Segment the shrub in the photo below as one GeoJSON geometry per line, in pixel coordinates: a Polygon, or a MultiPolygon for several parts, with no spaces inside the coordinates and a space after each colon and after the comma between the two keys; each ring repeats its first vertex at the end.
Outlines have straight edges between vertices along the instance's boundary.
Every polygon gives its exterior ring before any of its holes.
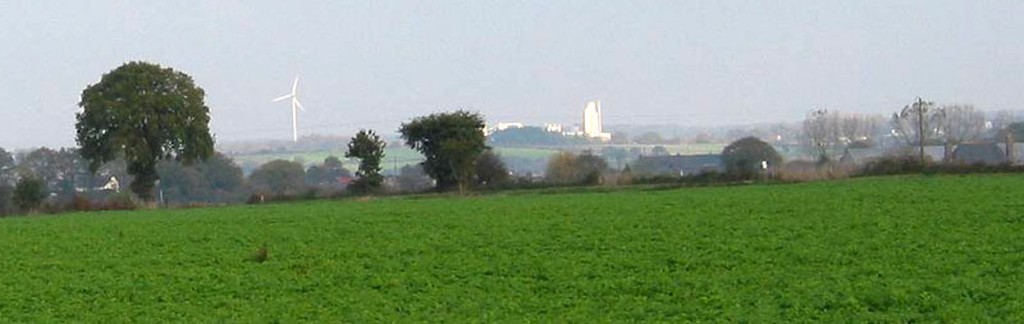
{"type": "Polygon", "coordinates": [[[477,186],[493,188],[502,186],[509,181],[509,173],[508,169],[498,154],[489,149],[479,155],[476,160],[474,166],[477,186]]]}
{"type": "Polygon", "coordinates": [[[13,196],[14,188],[8,185],[0,183],[0,216],[11,215],[14,211],[13,196]]]}
{"type": "Polygon", "coordinates": [[[763,168],[776,168],[782,162],[782,158],[772,146],[757,138],[753,137],[746,137],[733,142],[723,149],[722,154],[723,163],[725,164],[726,172],[730,176],[745,180],[755,178],[757,174],[764,172],[763,168]]]}
{"type": "Polygon", "coordinates": [[[601,157],[588,152],[578,155],[568,152],[562,152],[550,157],[547,168],[546,179],[549,183],[577,185],[595,185],[601,183],[603,174],[608,170],[608,163],[601,157]]]}
{"type": "Polygon", "coordinates": [[[878,159],[867,164],[856,173],[857,176],[897,175],[906,174],[960,174],[983,173],[1009,173],[1024,172],[1024,166],[1013,165],[1008,163],[996,164],[985,164],[981,163],[969,164],[953,162],[947,163],[934,163],[929,161],[921,162],[917,157],[903,156],[895,156],[878,159]]]}
{"type": "Polygon", "coordinates": [[[34,210],[40,206],[46,198],[47,194],[45,190],[43,182],[33,177],[22,177],[17,183],[14,190],[13,199],[14,204],[21,212],[28,212],[34,210]]]}
{"type": "Polygon", "coordinates": [[[269,258],[269,252],[266,244],[263,244],[257,251],[250,256],[249,260],[256,263],[261,263],[266,262],[269,258]]]}

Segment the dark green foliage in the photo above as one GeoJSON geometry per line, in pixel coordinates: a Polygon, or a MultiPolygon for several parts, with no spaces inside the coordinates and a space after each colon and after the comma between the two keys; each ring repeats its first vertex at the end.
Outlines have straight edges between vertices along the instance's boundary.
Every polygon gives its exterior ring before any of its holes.
{"type": "Polygon", "coordinates": [[[507,168],[499,155],[489,148],[479,155],[476,160],[474,165],[476,177],[476,184],[482,187],[498,187],[509,181],[509,172],[507,168]]]}
{"type": "Polygon", "coordinates": [[[1009,163],[995,164],[990,164],[980,163],[976,164],[952,163],[934,163],[926,160],[923,164],[920,159],[914,156],[893,156],[878,159],[868,163],[854,174],[857,176],[871,176],[894,175],[921,174],[931,175],[940,174],[970,174],[993,173],[1024,173],[1024,165],[1014,165],[1009,163]]]}
{"type": "Polygon", "coordinates": [[[482,130],[484,126],[483,118],[478,114],[460,110],[452,113],[437,113],[415,119],[410,122],[402,124],[399,130],[407,145],[423,154],[426,159],[422,164],[424,171],[436,181],[437,190],[449,190],[458,186],[460,192],[464,191],[473,177],[473,163],[478,155],[487,148],[482,130]]]}
{"type": "Polygon", "coordinates": [[[0,216],[4,216],[9,215],[15,212],[15,208],[13,200],[14,190],[14,186],[3,183],[0,183],[0,216]]]}
{"type": "Polygon", "coordinates": [[[76,149],[61,148],[59,151],[43,147],[32,151],[20,157],[17,169],[23,174],[29,175],[41,181],[46,192],[55,194],[58,202],[69,202],[76,193],[76,187],[87,188],[92,183],[86,163],[76,149]]]}
{"type": "Polygon", "coordinates": [[[578,145],[587,144],[588,142],[585,138],[574,136],[565,136],[559,133],[549,132],[540,127],[532,126],[518,128],[511,128],[495,132],[490,135],[488,140],[491,145],[503,147],[553,146],[578,145]]]}
{"type": "Polygon", "coordinates": [[[241,202],[245,196],[245,180],[241,168],[234,163],[229,157],[216,152],[212,157],[200,162],[190,165],[185,165],[179,161],[165,160],[160,162],[157,169],[160,179],[159,188],[163,191],[165,202],[173,204],[212,203],[222,203],[241,202]]]}
{"type": "Polygon", "coordinates": [[[47,195],[44,184],[41,180],[28,176],[23,176],[17,183],[13,195],[13,204],[22,212],[29,212],[34,210],[41,206],[47,195]]]}
{"type": "Polygon", "coordinates": [[[359,193],[370,193],[379,191],[383,183],[383,177],[381,174],[381,163],[383,159],[386,143],[380,139],[380,137],[371,130],[361,130],[350,140],[345,156],[351,158],[356,158],[360,160],[359,166],[356,175],[359,178],[350,185],[352,190],[359,193]]]}
{"type": "Polygon", "coordinates": [[[259,249],[250,256],[249,261],[257,263],[262,263],[266,262],[269,258],[269,251],[266,244],[262,244],[259,249]]]}
{"type": "Polygon", "coordinates": [[[304,185],[305,171],[301,164],[294,162],[282,160],[273,160],[257,168],[249,177],[250,184],[256,191],[265,193],[275,196],[296,196],[306,190],[304,185]]]}
{"type": "Polygon", "coordinates": [[[782,158],[772,146],[755,137],[747,137],[738,140],[725,147],[722,152],[722,159],[728,176],[744,179],[749,179],[763,172],[762,167],[762,161],[767,162],[768,168],[775,168],[781,166],[782,158]]]}
{"type": "Polygon", "coordinates": [[[579,183],[587,185],[595,185],[601,183],[603,174],[608,170],[608,165],[605,159],[588,151],[576,157],[574,163],[574,167],[578,175],[579,183]]]}
{"type": "Polygon", "coordinates": [[[178,159],[187,164],[209,157],[213,152],[214,141],[209,131],[209,110],[204,101],[204,91],[196,85],[190,76],[155,64],[140,62],[129,62],[104,75],[99,83],[88,86],[83,92],[79,104],[84,110],[76,115],[77,140],[83,157],[90,161],[90,169],[94,171],[106,162],[122,156],[127,162],[127,171],[135,177],[131,184],[132,192],[146,200],[152,200],[154,184],[158,178],[156,166],[159,161],[172,158],[178,159]]]}
{"type": "Polygon", "coordinates": [[[345,188],[341,179],[353,176],[351,172],[343,167],[342,161],[334,156],[328,156],[321,165],[314,165],[309,167],[306,171],[305,181],[308,186],[330,191],[339,191],[345,188]]]}
{"type": "Polygon", "coordinates": [[[414,164],[404,166],[399,170],[399,174],[395,179],[397,187],[396,190],[400,192],[421,192],[429,189],[433,184],[431,179],[423,170],[421,165],[414,164]]]}

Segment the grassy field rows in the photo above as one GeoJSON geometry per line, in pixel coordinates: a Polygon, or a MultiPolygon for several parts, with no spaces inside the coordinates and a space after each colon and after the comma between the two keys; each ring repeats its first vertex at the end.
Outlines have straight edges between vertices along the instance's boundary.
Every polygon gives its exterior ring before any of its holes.
{"type": "Polygon", "coordinates": [[[93,213],[0,219],[0,318],[1,322],[219,320],[242,321],[523,321],[663,320],[784,321],[973,321],[1020,322],[1024,314],[1024,175],[894,177],[784,185],[667,189],[643,188],[585,192],[525,191],[474,197],[426,196],[196,209],[93,213]],[[265,244],[270,258],[260,264],[249,259],[265,244]]]}

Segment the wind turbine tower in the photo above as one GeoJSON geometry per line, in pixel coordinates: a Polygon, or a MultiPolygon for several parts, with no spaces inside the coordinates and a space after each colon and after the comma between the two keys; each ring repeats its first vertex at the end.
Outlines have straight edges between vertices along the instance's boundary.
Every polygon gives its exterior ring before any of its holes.
{"type": "Polygon", "coordinates": [[[304,111],[304,108],[301,104],[297,98],[297,89],[298,77],[296,76],[294,80],[292,89],[291,93],[285,95],[271,100],[274,102],[278,102],[287,99],[291,98],[292,115],[292,119],[293,141],[297,142],[298,137],[297,132],[297,113],[300,109],[304,111]]]}

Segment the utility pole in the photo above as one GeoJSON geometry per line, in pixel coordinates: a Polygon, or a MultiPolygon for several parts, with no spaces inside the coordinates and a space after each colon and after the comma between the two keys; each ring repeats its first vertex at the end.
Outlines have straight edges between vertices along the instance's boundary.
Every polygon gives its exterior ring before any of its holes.
{"type": "Polygon", "coordinates": [[[915,103],[905,107],[901,112],[899,117],[904,118],[908,118],[916,114],[918,118],[917,122],[918,124],[918,135],[919,157],[921,164],[925,163],[925,158],[924,145],[925,135],[924,131],[925,115],[928,111],[927,106],[931,104],[924,102],[922,98],[918,97],[915,103]]]}

